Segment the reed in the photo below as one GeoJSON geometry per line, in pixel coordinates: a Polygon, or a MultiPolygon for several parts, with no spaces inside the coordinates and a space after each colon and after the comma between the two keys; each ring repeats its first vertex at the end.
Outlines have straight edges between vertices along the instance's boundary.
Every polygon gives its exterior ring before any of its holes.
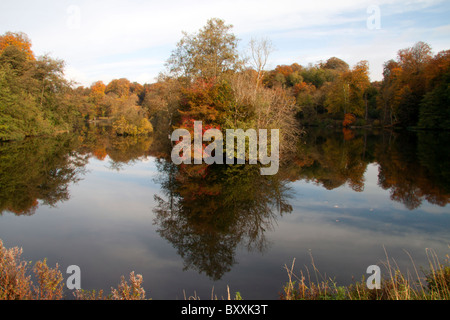
{"type": "Polygon", "coordinates": [[[324,275],[321,275],[312,258],[312,272],[305,266],[305,271],[301,270],[299,275],[294,273],[295,258],[289,268],[286,264],[285,267],[288,278],[287,282],[283,287],[283,291],[279,297],[284,300],[450,300],[450,268],[448,254],[442,264],[435,251],[430,249],[426,249],[428,264],[427,268],[423,269],[419,272],[410,254],[407,252],[412,264],[412,271],[402,272],[394,259],[389,257],[385,249],[386,260],[379,263],[385,268],[383,274],[388,276],[381,277],[380,289],[368,289],[364,275],[361,279],[347,286],[338,286],[335,280],[324,275]]]}

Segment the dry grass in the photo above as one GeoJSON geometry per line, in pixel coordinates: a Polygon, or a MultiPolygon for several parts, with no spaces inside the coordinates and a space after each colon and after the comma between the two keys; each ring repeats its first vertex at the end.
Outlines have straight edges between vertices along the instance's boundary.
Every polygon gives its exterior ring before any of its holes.
{"type": "Polygon", "coordinates": [[[288,281],[284,288],[284,292],[279,296],[283,300],[315,300],[344,299],[345,289],[344,287],[339,287],[334,280],[320,273],[315,264],[311,255],[311,261],[312,270],[305,266],[305,271],[301,270],[299,276],[294,273],[295,258],[290,268],[286,264],[285,266],[288,276],[288,281]]]}
{"type": "Polygon", "coordinates": [[[423,275],[421,277],[414,262],[409,254],[413,268],[413,274],[409,271],[403,274],[394,259],[389,258],[386,252],[386,261],[380,262],[386,271],[381,273],[389,275],[381,278],[381,284],[380,289],[368,289],[364,276],[361,281],[352,284],[348,286],[338,286],[334,280],[320,274],[312,258],[312,272],[306,267],[306,272],[300,271],[299,277],[294,273],[295,258],[291,267],[285,266],[288,276],[288,281],[284,288],[280,298],[286,300],[450,300],[450,268],[448,254],[443,264],[440,262],[434,250],[426,249],[429,264],[427,270],[422,270],[423,275]]]}
{"type": "MultiPolygon", "coordinates": [[[[227,292],[226,297],[222,296],[220,299],[221,300],[243,300],[241,296],[240,292],[236,292],[233,298],[232,295],[231,295],[229,286],[227,286],[227,292]]],[[[200,298],[194,290],[194,294],[190,296],[186,296],[186,292],[183,290],[184,301],[185,300],[201,300],[200,298]]],[[[213,300],[219,300],[219,298],[215,292],[214,293],[214,288],[213,286],[211,293],[210,299],[213,300]]]]}

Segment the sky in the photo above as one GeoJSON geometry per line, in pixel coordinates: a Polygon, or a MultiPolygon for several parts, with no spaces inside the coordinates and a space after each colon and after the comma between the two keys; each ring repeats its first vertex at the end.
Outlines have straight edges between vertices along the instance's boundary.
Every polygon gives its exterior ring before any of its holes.
{"type": "Polygon", "coordinates": [[[371,81],[382,80],[383,62],[396,58],[398,50],[411,47],[419,41],[424,41],[432,47],[434,54],[450,48],[450,0],[387,0],[369,1],[353,0],[343,1],[321,0],[267,0],[190,1],[98,0],[94,1],[78,0],[1,0],[0,5],[0,34],[10,31],[26,33],[32,42],[32,48],[37,56],[47,54],[53,58],[65,60],[65,76],[79,85],[89,86],[94,82],[100,80],[107,84],[113,79],[124,78],[144,84],[154,82],[159,73],[165,69],[164,64],[182,37],[182,32],[195,33],[211,18],[219,18],[232,25],[232,31],[239,40],[239,51],[244,55],[248,50],[248,44],[251,39],[267,38],[271,41],[275,50],[270,56],[266,69],[270,70],[279,65],[297,63],[306,67],[334,56],[344,60],[351,66],[362,60],[369,61],[371,81]]]}

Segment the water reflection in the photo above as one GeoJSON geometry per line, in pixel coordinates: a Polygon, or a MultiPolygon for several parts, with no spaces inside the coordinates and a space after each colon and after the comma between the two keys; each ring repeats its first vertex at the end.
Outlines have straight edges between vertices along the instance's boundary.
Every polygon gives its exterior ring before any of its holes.
{"type": "Polygon", "coordinates": [[[108,155],[109,165],[110,168],[116,170],[120,170],[123,166],[132,164],[144,159],[152,154],[152,149],[153,137],[143,136],[126,136],[128,137],[118,136],[112,132],[109,126],[92,126],[86,126],[81,132],[80,130],[78,138],[80,144],[76,146],[76,152],[86,155],[92,156],[99,160],[103,161],[108,155]]]}
{"type": "Polygon", "coordinates": [[[364,190],[364,174],[368,164],[374,160],[373,151],[373,144],[371,140],[375,138],[375,133],[370,133],[364,132],[358,135],[354,130],[350,134],[348,128],[344,131],[331,132],[327,131],[313,130],[308,131],[299,144],[297,153],[294,160],[295,164],[291,170],[292,175],[291,180],[302,180],[311,181],[322,186],[328,190],[332,190],[341,186],[347,183],[355,192],[360,192],[364,190]]]}
{"type": "Polygon", "coordinates": [[[282,214],[293,212],[289,200],[291,196],[289,182],[303,180],[314,183],[328,190],[332,190],[347,185],[355,192],[363,192],[368,164],[375,163],[379,165],[378,186],[390,191],[392,200],[400,202],[410,210],[418,208],[424,200],[443,207],[449,202],[447,167],[443,162],[448,161],[449,157],[430,157],[430,153],[439,154],[436,150],[425,151],[429,147],[440,145],[435,143],[430,145],[429,140],[446,139],[447,135],[436,136],[429,133],[412,134],[404,133],[365,131],[356,132],[346,129],[338,132],[311,130],[299,141],[296,154],[284,162],[276,176],[260,176],[257,166],[197,165],[174,166],[169,159],[161,158],[157,166],[160,173],[159,180],[164,197],[154,196],[158,204],[154,210],[159,234],[173,244],[184,261],[185,269],[193,269],[206,274],[213,280],[218,280],[233,267],[235,248],[242,243],[249,250],[264,251],[267,246],[264,234],[282,214]]]}
{"type": "MultiPolygon", "coordinates": [[[[89,175],[87,168],[91,160],[104,163],[108,171],[121,171],[150,157],[155,160],[151,168],[142,166],[141,170],[156,168],[159,193],[153,196],[155,202],[149,210],[148,217],[154,216],[153,223],[158,235],[173,246],[183,261],[184,269],[204,274],[210,279],[215,281],[223,278],[235,265],[238,248],[243,248],[247,251],[266,252],[268,247],[267,234],[284,215],[302,215],[299,196],[291,189],[294,181],[302,181],[306,184],[314,184],[321,189],[334,192],[347,185],[353,194],[369,194],[366,189],[375,179],[378,187],[389,192],[391,200],[410,210],[416,210],[425,202],[443,208],[450,200],[449,139],[449,133],[425,132],[416,133],[360,130],[310,130],[298,141],[296,150],[287,158],[283,159],[278,174],[271,176],[261,176],[259,168],[254,165],[174,165],[170,160],[170,142],[165,134],[156,132],[152,137],[118,137],[110,132],[108,127],[88,126],[75,135],[62,135],[58,137],[0,144],[0,213],[10,212],[16,215],[38,215],[39,204],[53,206],[70,199],[71,186],[89,175]],[[368,167],[378,173],[368,177],[368,167]]],[[[101,187],[105,190],[102,207],[113,206],[118,200],[108,196],[110,185],[102,181],[101,187]]],[[[357,204],[349,200],[345,215],[355,217],[361,213],[357,204]]],[[[372,219],[383,222],[391,212],[390,208],[372,219]]],[[[434,230],[438,228],[435,220],[430,219],[427,229],[434,230]]],[[[292,225],[292,233],[300,232],[300,225],[292,225]]],[[[307,214],[317,213],[312,203],[307,214]]],[[[134,232],[139,221],[130,221],[134,232]]],[[[322,215],[329,214],[324,208],[320,207],[322,215]]],[[[137,205],[141,209],[147,207],[147,203],[137,205]]],[[[304,236],[308,236],[308,228],[304,226],[304,236]]],[[[109,174],[108,179],[120,178],[109,174]]],[[[105,219],[99,214],[98,219],[105,219]]]]}
{"type": "Polygon", "coordinates": [[[170,163],[170,143],[164,134],[147,137],[118,137],[110,132],[110,128],[106,126],[87,126],[76,135],[62,135],[53,138],[35,139],[0,144],[0,213],[6,210],[19,214],[33,214],[40,199],[44,204],[53,205],[70,198],[69,185],[81,179],[85,173],[84,168],[91,157],[104,161],[107,157],[109,169],[119,170],[126,165],[131,165],[150,156],[160,159],[158,169],[161,174],[161,186],[165,193],[171,197],[171,211],[176,203],[183,211],[197,212],[202,218],[209,212],[228,211],[226,220],[240,216],[235,211],[248,211],[248,219],[256,212],[266,212],[268,207],[276,202],[281,212],[289,212],[289,205],[284,195],[287,182],[301,180],[312,182],[330,191],[347,184],[356,192],[364,191],[365,173],[369,164],[378,164],[378,186],[390,192],[392,200],[402,203],[408,209],[417,209],[424,201],[444,207],[450,200],[450,152],[448,148],[450,134],[437,132],[397,133],[390,131],[356,131],[347,129],[343,131],[309,130],[298,142],[296,152],[283,161],[278,174],[274,177],[264,178],[255,173],[256,166],[202,166],[197,165],[177,167],[170,163]],[[218,208],[227,205],[227,210],[218,208]]]}
{"type": "Polygon", "coordinates": [[[445,206],[449,201],[450,193],[449,176],[450,155],[447,147],[449,142],[449,135],[430,132],[422,132],[417,135],[406,134],[398,135],[392,140],[383,140],[384,143],[379,143],[376,148],[376,159],[380,166],[379,171],[378,182],[381,187],[390,191],[391,199],[402,203],[409,209],[415,209],[419,207],[424,200],[440,206],[445,206]]]}
{"type": "Polygon", "coordinates": [[[84,172],[84,167],[87,162],[87,158],[75,152],[74,147],[78,139],[65,135],[50,139],[32,139],[15,143],[1,143],[0,148],[0,213],[7,210],[19,215],[30,215],[34,214],[41,200],[43,204],[52,206],[62,201],[70,199],[69,184],[79,181],[84,172]]]}
{"type": "Polygon", "coordinates": [[[450,197],[449,183],[450,179],[449,169],[450,155],[447,147],[450,137],[449,133],[425,132],[413,133],[409,132],[375,131],[353,131],[350,135],[347,130],[334,132],[316,130],[308,132],[301,143],[290,172],[292,181],[299,180],[311,181],[329,190],[337,188],[346,184],[356,192],[363,192],[365,183],[364,177],[368,164],[374,163],[379,166],[378,185],[384,189],[389,190],[392,200],[400,202],[408,209],[416,209],[425,201],[444,207],[449,201],[450,197]]]}
{"type": "Polygon", "coordinates": [[[103,161],[108,156],[110,169],[118,170],[127,164],[132,164],[152,154],[152,137],[118,137],[112,133],[109,127],[99,126],[87,126],[75,135],[64,134],[56,137],[27,139],[19,142],[0,143],[0,212],[9,211],[19,215],[31,215],[35,213],[40,201],[44,205],[56,206],[59,202],[70,200],[70,185],[79,182],[87,172],[85,168],[91,156],[103,161]]]}
{"type": "Polygon", "coordinates": [[[186,165],[176,166],[169,161],[162,160],[157,163],[160,174],[159,180],[166,199],[155,195],[157,205],[154,210],[156,215],[155,222],[158,226],[158,233],[173,244],[184,261],[185,269],[194,269],[201,273],[205,272],[212,280],[217,280],[230,270],[235,262],[234,258],[236,247],[240,244],[245,246],[249,250],[255,250],[262,252],[266,247],[265,231],[270,230],[278,215],[291,212],[293,208],[288,204],[289,189],[286,181],[281,180],[278,176],[261,176],[259,169],[255,166],[237,165],[233,166],[219,165],[186,165]]]}

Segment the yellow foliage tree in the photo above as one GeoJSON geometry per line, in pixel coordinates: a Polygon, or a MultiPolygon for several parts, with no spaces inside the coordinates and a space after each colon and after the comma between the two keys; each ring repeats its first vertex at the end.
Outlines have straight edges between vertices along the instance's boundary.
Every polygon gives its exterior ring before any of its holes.
{"type": "Polygon", "coordinates": [[[340,112],[347,113],[351,113],[357,116],[361,116],[364,114],[365,98],[365,91],[370,86],[370,82],[368,74],[369,70],[368,61],[360,61],[350,70],[342,73],[339,77],[333,84],[329,94],[325,102],[328,111],[336,113],[340,112]]]}

